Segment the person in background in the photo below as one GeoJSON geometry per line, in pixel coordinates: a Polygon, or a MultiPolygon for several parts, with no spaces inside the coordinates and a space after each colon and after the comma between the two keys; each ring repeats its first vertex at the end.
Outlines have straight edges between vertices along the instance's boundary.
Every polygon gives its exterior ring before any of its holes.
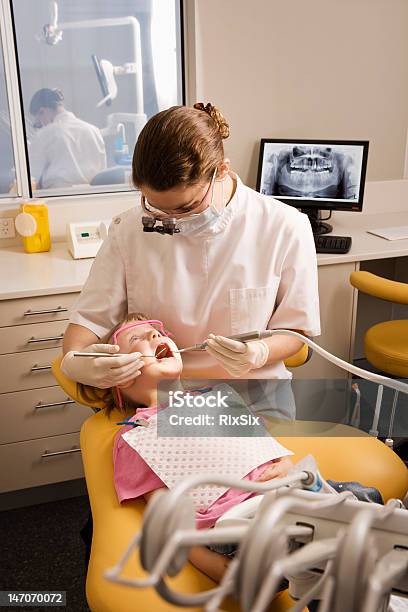
{"type": "Polygon", "coordinates": [[[41,128],[31,141],[29,145],[29,156],[31,177],[35,180],[38,189],[49,189],[90,183],[94,176],[106,168],[106,154],[104,142],[100,131],[97,127],[78,118],[71,112],[66,110],[63,104],[64,97],[60,89],[52,89],[44,88],[37,91],[32,97],[29,110],[34,119],[35,128],[41,128]]]}

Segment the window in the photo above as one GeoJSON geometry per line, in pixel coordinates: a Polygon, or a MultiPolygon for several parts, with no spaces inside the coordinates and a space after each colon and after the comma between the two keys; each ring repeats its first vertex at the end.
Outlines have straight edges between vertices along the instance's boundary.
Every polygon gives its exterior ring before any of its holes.
{"type": "MultiPolygon", "coordinates": [[[[184,102],[183,84],[180,0],[40,0],[10,0],[10,21],[13,20],[24,127],[28,181],[33,196],[61,196],[129,190],[132,154],[138,136],[148,118],[162,109],[184,102]]],[[[11,176],[3,178],[6,193],[12,177],[13,159],[5,101],[0,93],[0,143],[2,160],[4,150],[9,156],[8,171],[11,176]]],[[[0,192],[3,188],[3,179],[1,175],[0,192]]]]}
{"type": "Polygon", "coordinates": [[[0,157],[1,161],[0,166],[0,197],[9,196],[15,190],[16,178],[15,166],[11,133],[10,117],[7,94],[5,73],[3,52],[0,44],[0,157]]]}

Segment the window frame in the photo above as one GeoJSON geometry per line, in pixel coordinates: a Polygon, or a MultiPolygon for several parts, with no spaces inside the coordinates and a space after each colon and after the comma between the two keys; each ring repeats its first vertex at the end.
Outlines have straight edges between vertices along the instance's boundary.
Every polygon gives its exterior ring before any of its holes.
{"type": "MultiPolygon", "coordinates": [[[[12,0],[0,0],[0,46],[3,52],[4,61],[6,92],[9,108],[12,142],[16,174],[16,194],[0,195],[0,210],[17,207],[23,201],[39,199],[46,199],[48,204],[54,207],[60,205],[83,206],[85,197],[91,206],[101,200],[106,204],[111,200],[117,202],[119,198],[125,205],[126,198],[130,203],[134,201],[136,190],[114,190],[80,194],[42,195],[33,193],[31,187],[29,157],[25,129],[21,80],[18,56],[16,29],[14,18],[12,0]]],[[[195,103],[196,84],[195,74],[195,28],[196,0],[178,0],[180,19],[177,33],[180,37],[180,82],[182,105],[195,103]]]]}

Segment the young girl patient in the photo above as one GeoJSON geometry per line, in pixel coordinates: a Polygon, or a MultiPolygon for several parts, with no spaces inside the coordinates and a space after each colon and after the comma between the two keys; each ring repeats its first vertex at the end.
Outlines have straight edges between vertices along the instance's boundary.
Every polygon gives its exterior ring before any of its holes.
{"type": "MultiPolygon", "coordinates": [[[[139,314],[131,314],[111,332],[109,342],[119,345],[119,353],[139,352],[144,364],[138,377],[126,385],[112,389],[112,400],[108,405],[108,412],[115,406],[127,412],[131,409],[135,409],[135,414],[127,421],[131,422],[141,419],[147,420],[157,413],[157,384],[162,378],[179,379],[182,369],[182,361],[180,355],[176,353],[177,347],[167,334],[160,322],[149,322],[146,316],[139,314]]],[[[115,487],[120,503],[143,496],[147,501],[156,490],[165,486],[163,482],[136,451],[122,438],[122,434],[134,426],[125,424],[118,432],[115,438],[113,453],[115,487]]],[[[209,548],[196,546],[192,548],[189,558],[192,563],[214,580],[220,581],[229,562],[228,554],[233,550],[221,549],[224,555],[209,548]]],[[[256,494],[233,489],[229,489],[204,511],[196,511],[196,523],[198,528],[211,528],[220,516],[230,508],[256,494]]],[[[287,456],[260,464],[246,476],[246,480],[264,481],[285,476],[292,466],[291,460],[287,456]]]]}

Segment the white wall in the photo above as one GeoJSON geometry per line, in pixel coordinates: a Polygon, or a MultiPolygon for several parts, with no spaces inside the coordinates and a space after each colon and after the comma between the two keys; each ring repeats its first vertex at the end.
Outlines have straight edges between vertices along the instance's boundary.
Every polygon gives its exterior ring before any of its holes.
{"type": "MultiPolygon", "coordinates": [[[[226,152],[231,158],[233,167],[249,185],[255,186],[260,138],[265,137],[359,139],[370,139],[368,179],[381,181],[402,178],[408,115],[408,0],[290,0],[186,0],[188,13],[195,5],[196,21],[188,29],[196,38],[196,58],[189,57],[195,65],[197,99],[212,102],[220,107],[231,124],[231,137],[226,142],[226,152]]],[[[86,199],[79,205],[49,205],[53,239],[62,239],[66,220],[81,220],[112,216],[134,204],[133,196],[112,196],[111,200],[86,199]]],[[[379,196],[369,199],[369,189],[364,206],[365,211],[378,212],[389,207],[389,186],[378,184],[379,196]]],[[[1,209],[0,216],[13,216],[16,211],[1,209]]],[[[0,246],[6,246],[18,241],[0,240],[0,246]]],[[[405,193],[405,186],[397,183],[398,192],[405,193]]],[[[398,202],[398,211],[405,204],[398,202]]]]}
{"type": "Polygon", "coordinates": [[[226,150],[242,179],[254,187],[258,160],[259,141],[262,137],[301,138],[370,139],[368,180],[398,179],[403,177],[406,132],[408,117],[408,0],[251,0],[196,0],[198,59],[197,98],[217,104],[231,124],[231,138],[226,143],[226,150]]]}

